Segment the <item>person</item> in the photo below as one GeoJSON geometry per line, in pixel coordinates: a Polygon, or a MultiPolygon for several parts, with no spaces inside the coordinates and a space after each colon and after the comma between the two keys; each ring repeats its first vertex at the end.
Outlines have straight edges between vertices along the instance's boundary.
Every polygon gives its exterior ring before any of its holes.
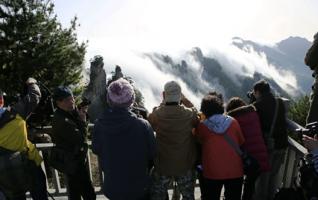
{"type": "Polygon", "coordinates": [[[313,154],[314,168],[317,174],[318,174],[318,136],[316,135],[313,137],[308,136],[304,135],[303,136],[303,143],[305,147],[309,150],[309,152],[313,154]]]}
{"type": "Polygon", "coordinates": [[[253,89],[253,94],[256,100],[253,103],[260,119],[261,127],[263,135],[264,141],[268,151],[271,168],[269,172],[262,173],[258,179],[256,185],[256,192],[255,190],[256,199],[265,200],[272,199],[274,195],[276,190],[279,185],[277,185],[278,181],[278,173],[284,161],[285,157],[286,149],[288,145],[288,139],[286,126],[285,108],[283,102],[281,98],[277,98],[272,94],[269,83],[265,80],[260,80],[254,84],[253,89]]]}
{"type": "Polygon", "coordinates": [[[128,199],[135,200],[145,200],[149,198],[150,175],[149,174],[155,154],[155,142],[154,133],[148,121],[138,117],[131,111],[131,107],[135,99],[135,94],[132,86],[127,80],[120,78],[110,84],[107,90],[107,101],[109,105],[100,117],[96,121],[93,133],[92,148],[93,152],[98,156],[104,176],[103,189],[105,196],[111,200],[124,200],[128,199]]]}
{"type": "Polygon", "coordinates": [[[198,121],[197,114],[198,114],[192,103],[182,95],[181,88],[177,82],[173,81],[169,81],[164,86],[163,97],[163,101],[160,106],[154,108],[152,113],[148,117],[149,121],[156,133],[156,140],[158,151],[154,164],[153,181],[153,185],[151,191],[151,199],[156,200],[165,200],[168,188],[170,182],[175,181],[177,182],[178,188],[184,200],[194,200],[194,170],[196,158],[196,149],[195,138],[192,133],[192,130],[196,125],[198,121]]]}
{"type": "MultiPolygon", "coordinates": [[[[202,169],[202,151],[201,153],[202,146],[199,141],[197,141],[198,157],[196,165],[197,165],[196,170],[199,183],[200,190],[201,194],[201,199],[203,200],[207,199],[205,197],[206,188],[205,190],[204,179],[202,169]]],[[[216,91],[210,91],[206,94],[209,95],[218,97],[223,103],[223,94],[216,91]]],[[[201,111],[199,114],[200,122],[203,122],[206,118],[206,117],[201,111]]],[[[194,134],[195,134],[195,129],[194,132],[193,130],[194,134]]]]}
{"type": "Polygon", "coordinates": [[[77,164],[75,168],[70,172],[66,172],[66,180],[68,188],[68,195],[70,200],[80,200],[82,196],[83,200],[95,200],[96,198],[95,192],[90,179],[89,170],[87,166],[87,153],[88,147],[86,139],[87,133],[87,124],[85,120],[86,113],[81,112],[75,108],[75,101],[71,90],[67,87],[59,86],[54,91],[53,97],[57,107],[53,117],[52,126],[52,140],[56,145],[58,147],[62,149],[67,153],[64,154],[69,154],[73,155],[76,159],[77,164]]]}
{"type": "Polygon", "coordinates": [[[318,105],[318,31],[314,36],[314,40],[312,45],[308,50],[305,56],[305,57],[304,61],[306,65],[310,67],[310,68],[313,72],[312,76],[314,77],[314,81],[310,98],[310,106],[306,121],[307,125],[309,123],[318,121],[318,111],[317,113],[318,105]]]}
{"type": "MultiPolygon", "coordinates": [[[[307,162],[307,167],[309,167],[305,170],[300,168],[299,171],[300,175],[298,176],[300,179],[299,183],[307,198],[308,199],[317,199],[318,197],[318,193],[317,189],[318,185],[318,136],[316,133],[313,137],[303,134],[302,142],[309,152],[305,157],[308,163],[307,162]]],[[[304,165],[306,163],[302,163],[300,166],[304,165]]]]}
{"type": "Polygon", "coordinates": [[[242,200],[251,200],[253,196],[255,189],[255,183],[260,174],[260,173],[269,171],[270,169],[268,153],[264,141],[262,134],[261,127],[258,115],[254,106],[252,105],[247,105],[241,98],[237,97],[232,97],[228,102],[226,108],[227,114],[237,120],[241,128],[245,141],[242,147],[247,153],[255,158],[258,162],[260,166],[260,171],[255,174],[246,175],[244,179],[244,187],[243,191],[242,200]]]}
{"type": "MultiPolygon", "coordinates": [[[[41,93],[36,80],[33,78],[28,78],[25,83],[27,87],[27,94],[15,104],[10,107],[2,107],[2,116],[7,112],[13,117],[4,124],[0,129],[0,156],[5,155],[10,152],[26,152],[29,160],[27,172],[30,176],[30,185],[29,189],[31,196],[34,200],[43,200],[47,199],[46,177],[41,167],[42,158],[39,153],[34,144],[33,144],[28,140],[27,135],[26,121],[39,102],[41,97],[41,93]]],[[[5,195],[8,200],[23,200],[27,199],[25,195],[26,191],[19,188],[17,179],[13,186],[8,183],[18,177],[11,177],[11,181],[6,181],[2,178],[6,173],[1,171],[0,178],[0,189],[5,195]]],[[[26,179],[28,177],[22,177],[26,179]]]]}
{"type": "MultiPolygon", "coordinates": [[[[0,109],[3,109],[4,105],[4,98],[5,94],[0,88],[0,109]]],[[[1,112],[1,111],[0,110],[0,112],[1,112]]]]}
{"type": "Polygon", "coordinates": [[[222,187],[225,186],[225,198],[231,200],[240,200],[243,180],[243,166],[241,157],[228,142],[225,137],[229,137],[233,142],[240,146],[245,142],[239,125],[237,121],[224,113],[223,101],[218,96],[212,95],[207,95],[202,99],[201,106],[201,110],[206,117],[206,119],[199,124],[196,130],[196,135],[201,143],[202,145],[202,163],[204,182],[204,199],[210,200],[211,199],[219,200],[222,187]]]}

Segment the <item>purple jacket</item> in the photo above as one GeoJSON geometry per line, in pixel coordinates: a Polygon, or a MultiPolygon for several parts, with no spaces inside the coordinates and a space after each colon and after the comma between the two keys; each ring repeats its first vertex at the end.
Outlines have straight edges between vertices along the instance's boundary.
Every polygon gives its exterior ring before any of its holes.
{"type": "Polygon", "coordinates": [[[242,147],[245,150],[256,159],[257,159],[263,172],[271,170],[270,169],[270,167],[268,153],[267,149],[265,145],[261,129],[260,121],[258,115],[254,106],[250,105],[246,106],[243,106],[233,110],[228,113],[228,114],[236,119],[240,125],[243,134],[245,139],[245,142],[242,147]]]}

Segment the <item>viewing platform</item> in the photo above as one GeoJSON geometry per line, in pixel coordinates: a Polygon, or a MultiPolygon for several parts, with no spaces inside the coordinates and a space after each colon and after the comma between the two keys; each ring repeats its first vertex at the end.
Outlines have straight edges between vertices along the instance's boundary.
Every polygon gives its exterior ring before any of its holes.
{"type": "MultiPolygon", "coordinates": [[[[290,187],[295,179],[297,175],[297,166],[299,159],[305,155],[307,151],[303,146],[290,137],[288,139],[289,144],[284,162],[279,172],[277,185],[283,187],[290,187]]],[[[64,183],[65,178],[63,174],[60,173],[56,170],[46,165],[42,161],[42,167],[47,177],[47,183],[48,192],[57,200],[62,200],[67,199],[67,189],[64,183]]],[[[101,190],[101,185],[103,178],[101,170],[97,160],[97,156],[92,153],[91,149],[89,149],[88,154],[88,159],[90,176],[94,186],[97,195],[97,199],[107,199],[103,194],[101,190]]],[[[53,147],[53,143],[42,143],[36,145],[39,150],[41,155],[45,158],[45,154],[47,153],[49,149],[53,147]]],[[[290,129],[294,130],[301,127],[296,123],[290,120],[289,119],[288,124],[290,129]]],[[[200,190],[197,183],[196,185],[195,190],[195,200],[200,199],[200,190]]],[[[173,189],[171,188],[168,192],[171,200],[173,195],[173,189]]],[[[178,199],[177,197],[173,199],[178,199]]]]}

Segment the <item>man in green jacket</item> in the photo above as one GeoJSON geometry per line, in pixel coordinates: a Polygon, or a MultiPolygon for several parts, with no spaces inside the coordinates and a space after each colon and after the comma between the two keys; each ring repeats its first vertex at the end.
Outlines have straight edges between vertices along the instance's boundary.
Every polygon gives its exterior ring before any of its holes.
{"type": "Polygon", "coordinates": [[[154,184],[152,191],[152,199],[157,200],[164,200],[166,197],[166,193],[170,182],[174,180],[177,182],[180,191],[184,200],[194,200],[194,167],[196,159],[196,150],[195,139],[192,133],[192,130],[198,121],[197,118],[197,112],[193,105],[182,95],[180,86],[176,81],[171,81],[165,84],[163,95],[164,101],[159,107],[155,108],[148,118],[149,121],[156,133],[156,140],[158,152],[155,161],[154,184]]]}

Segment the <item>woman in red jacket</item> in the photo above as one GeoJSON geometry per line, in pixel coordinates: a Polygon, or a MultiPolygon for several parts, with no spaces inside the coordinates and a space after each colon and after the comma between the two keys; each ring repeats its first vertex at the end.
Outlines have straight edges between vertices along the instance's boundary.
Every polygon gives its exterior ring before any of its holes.
{"type": "Polygon", "coordinates": [[[206,118],[198,126],[196,130],[196,134],[202,144],[202,160],[204,183],[204,199],[209,200],[219,200],[222,187],[225,186],[225,196],[227,200],[241,200],[241,194],[243,178],[243,167],[241,157],[236,152],[232,146],[228,143],[224,137],[225,134],[231,138],[236,143],[240,146],[243,144],[244,140],[240,127],[237,121],[231,117],[223,114],[224,112],[223,102],[218,96],[207,95],[202,99],[201,106],[201,110],[206,118]]]}
{"type": "MultiPolygon", "coordinates": [[[[261,172],[270,171],[269,159],[267,149],[265,145],[261,129],[259,118],[255,108],[253,105],[247,105],[243,100],[238,97],[234,97],[229,100],[226,108],[227,114],[231,116],[237,120],[240,125],[243,134],[245,139],[245,142],[242,147],[245,150],[259,162],[261,170],[261,172]]],[[[244,188],[242,200],[251,200],[255,189],[255,183],[260,173],[248,176],[246,176],[244,182],[244,188]]]]}

